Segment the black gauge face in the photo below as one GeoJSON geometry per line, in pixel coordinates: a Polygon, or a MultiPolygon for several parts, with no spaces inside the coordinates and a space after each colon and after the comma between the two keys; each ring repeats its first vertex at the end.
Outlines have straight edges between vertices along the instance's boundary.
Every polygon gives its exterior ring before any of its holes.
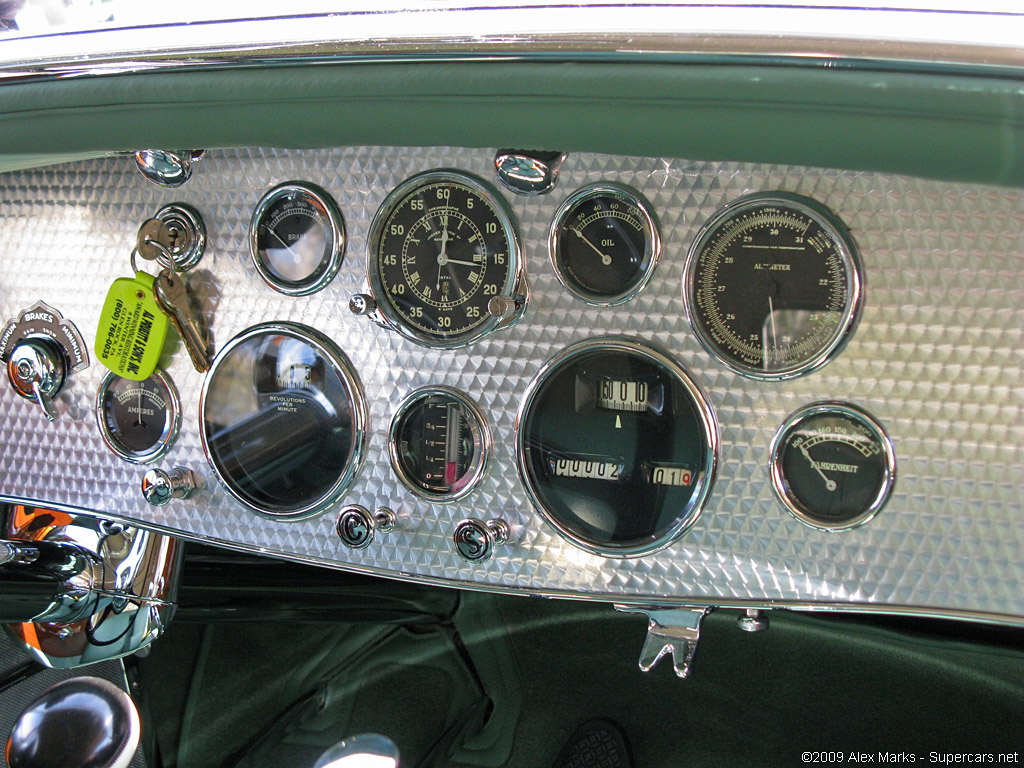
{"type": "Polygon", "coordinates": [[[558,355],[533,384],[521,410],[517,435],[517,455],[521,475],[541,514],[565,537],[583,548],[603,554],[625,556],[645,554],[667,545],[695,520],[709,491],[717,455],[717,435],[713,416],[706,399],[684,369],[661,352],[635,342],[607,339],[583,342],[558,355]]]}
{"type": "Polygon", "coordinates": [[[830,529],[845,529],[861,524],[874,516],[887,499],[895,477],[895,461],[891,444],[881,427],[868,414],[848,404],[827,403],[808,407],[791,416],[776,438],[772,453],[772,478],[775,489],[787,507],[803,521],[815,527],[830,529]]]}
{"type": "Polygon", "coordinates": [[[656,221],[647,202],[635,190],[606,183],[583,188],[569,197],[559,210],[553,223],[549,244],[551,260],[557,276],[570,293],[588,303],[599,305],[619,304],[636,295],[647,282],[660,256],[661,242],[656,221]]]}
{"type": "Polygon", "coordinates": [[[344,230],[342,218],[334,202],[326,192],[310,184],[292,182],[274,188],[261,200],[254,213],[250,228],[250,245],[255,265],[265,280],[278,291],[291,295],[305,295],[324,287],[335,275],[342,259],[344,248],[344,230]]]}
{"type": "Polygon", "coordinates": [[[346,491],[360,462],[366,421],[366,409],[361,387],[346,358],[329,340],[308,328],[284,323],[252,328],[232,340],[218,356],[207,379],[201,409],[204,448],[218,476],[235,497],[256,511],[269,516],[299,518],[322,512],[346,491]]]}
{"type": "Polygon", "coordinates": [[[102,436],[110,449],[119,456],[134,463],[150,462],[163,455],[176,438],[180,419],[177,394],[171,380],[159,372],[141,382],[127,380],[112,373],[107,375],[100,388],[97,405],[97,413],[102,436]]]}
{"type": "Polygon", "coordinates": [[[456,346],[472,341],[495,327],[498,320],[487,311],[492,298],[511,294],[519,273],[519,248],[510,215],[496,194],[476,178],[453,172],[433,171],[409,179],[392,192],[377,215],[371,228],[368,274],[377,302],[389,320],[411,339],[429,346],[456,346]]]}
{"type": "Polygon", "coordinates": [[[748,197],[727,206],[706,225],[692,247],[687,262],[684,298],[692,325],[703,345],[730,368],[755,378],[777,379],[798,376],[822,365],[842,346],[853,326],[860,301],[859,265],[854,246],[842,223],[813,200],[782,192],[748,197]]]}
{"type": "Polygon", "coordinates": [[[400,480],[416,494],[427,499],[445,501],[461,497],[471,490],[482,475],[489,449],[489,432],[476,405],[459,391],[436,387],[415,392],[399,408],[389,433],[389,449],[393,467],[400,480]]]}

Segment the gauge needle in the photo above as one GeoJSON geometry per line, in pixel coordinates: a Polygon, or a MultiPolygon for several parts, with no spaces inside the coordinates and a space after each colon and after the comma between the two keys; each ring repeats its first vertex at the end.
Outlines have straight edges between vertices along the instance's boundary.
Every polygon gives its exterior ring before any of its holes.
{"type": "Polygon", "coordinates": [[[444,263],[451,263],[469,266],[476,267],[482,266],[479,263],[462,260],[447,258],[444,263]]]}
{"type": "Polygon", "coordinates": [[[299,255],[295,253],[291,247],[278,235],[274,229],[268,226],[267,229],[286,249],[298,262],[300,259],[299,255]]]}
{"type": "Polygon", "coordinates": [[[438,257],[438,264],[439,264],[437,280],[435,290],[439,292],[440,286],[440,281],[441,271],[444,265],[449,261],[446,254],[446,250],[448,239],[448,223],[449,217],[445,214],[443,225],[443,229],[441,245],[441,251],[438,257]]]}
{"type": "Polygon", "coordinates": [[[773,301],[771,296],[768,297],[769,307],[769,313],[772,337],[773,349],[777,352],[778,348],[776,328],[774,314],[773,301]]]}
{"type": "Polygon", "coordinates": [[[822,478],[828,491],[835,491],[837,488],[837,483],[825,475],[825,474],[818,464],[818,463],[813,460],[805,446],[799,445],[800,450],[812,467],[822,478]]]}
{"type": "Polygon", "coordinates": [[[574,233],[597,253],[601,256],[602,262],[605,265],[609,265],[612,261],[611,257],[605,254],[586,237],[582,233],[578,228],[570,227],[570,228],[574,233]]]}

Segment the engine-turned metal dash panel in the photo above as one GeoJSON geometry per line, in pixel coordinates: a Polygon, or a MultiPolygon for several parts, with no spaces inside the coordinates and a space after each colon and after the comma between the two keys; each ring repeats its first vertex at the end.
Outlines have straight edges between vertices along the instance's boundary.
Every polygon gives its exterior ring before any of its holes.
{"type": "Polygon", "coordinates": [[[1024,617],[1024,196],[1018,190],[950,184],[874,173],[587,154],[569,155],[553,193],[528,199],[501,191],[518,220],[532,297],[520,323],[459,350],[428,350],[348,312],[349,297],[362,289],[369,224],[386,194],[411,174],[434,168],[458,168],[493,181],[492,150],[352,147],[330,151],[210,151],[188,184],[174,191],[150,185],[124,156],[0,176],[0,314],[4,320],[42,299],[74,322],[92,346],[105,292],[114,278],[129,274],[129,258],[139,224],[171,201],[188,202],[205,217],[209,241],[203,261],[188,276],[219,351],[234,335],[257,322],[288,321],[309,325],[330,337],[347,354],[366,389],[370,420],[365,464],[341,503],[394,509],[398,524],[362,549],[346,549],[335,532],[336,511],[301,521],[268,520],[249,511],[218,485],[201,447],[198,403],[203,380],[180,350],[167,368],[183,402],[180,437],[158,466],[186,465],[207,477],[207,487],[189,498],[150,508],[138,490],[144,468],[127,463],[106,449],[96,425],[93,402],[105,371],[98,363],[76,375],[56,403],[61,416],[52,424],[7,386],[0,387],[0,495],[99,512],[182,534],[300,560],[445,584],[647,603],[773,601],[1024,617]],[[559,536],[532,508],[515,470],[514,416],[527,387],[546,360],[570,344],[603,334],[624,334],[658,344],[685,366],[708,394],[722,431],[718,473],[702,515],[676,543],[644,558],[614,559],[583,551],[559,536]],[[799,193],[826,205],[847,224],[861,252],[865,287],[862,317],[852,339],[836,359],[807,376],[787,381],[754,381],[728,369],[705,352],[686,321],[681,293],[685,256],[698,230],[723,204],[747,194],[771,190],[799,193]],[[898,475],[888,503],[871,522],[849,531],[822,531],[804,525],[774,496],[769,471],[771,439],[790,413],[822,399],[857,404],[884,426],[894,445],[898,475]],[[547,255],[548,228],[560,204],[577,188],[600,181],[623,183],[643,193],[660,221],[664,253],[643,294],[617,307],[592,306],[571,296],[555,276],[547,255]],[[488,473],[471,493],[444,505],[423,500],[395,478],[385,442],[391,418],[405,397],[420,387],[454,386],[478,402],[494,434],[488,473]],[[293,179],[315,183],[337,199],[349,238],[344,264],[328,287],[312,296],[287,297],[266,286],[248,256],[247,229],[253,208],[270,187],[293,179]],[[486,562],[470,564],[456,555],[450,537],[459,520],[500,518],[509,524],[509,540],[486,562]]]}

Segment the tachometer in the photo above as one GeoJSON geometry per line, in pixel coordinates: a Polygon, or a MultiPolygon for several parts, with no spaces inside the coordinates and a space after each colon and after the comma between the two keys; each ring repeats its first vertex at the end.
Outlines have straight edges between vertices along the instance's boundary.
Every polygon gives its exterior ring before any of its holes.
{"type": "Polygon", "coordinates": [[[463,346],[480,338],[520,313],[526,297],[520,294],[522,275],[519,242],[510,211],[499,195],[478,178],[460,172],[439,169],[408,178],[387,197],[371,225],[367,266],[368,279],[374,300],[389,325],[412,341],[426,346],[447,348],[463,346]]]}
{"type": "Polygon", "coordinates": [[[778,191],[744,197],[724,207],[701,230],[688,255],[682,296],[690,323],[703,346],[729,368],[755,379],[787,379],[819,368],[838,352],[853,330],[861,301],[862,274],[855,244],[842,222],[829,210],[810,198],[778,191]]]}
{"type": "Polygon", "coordinates": [[[628,339],[612,337],[583,341],[555,355],[530,386],[516,420],[517,463],[522,480],[538,511],[561,535],[583,549],[608,556],[630,557],[647,554],[668,545],[694,523],[709,493],[718,453],[717,425],[708,400],[698,384],[681,365],[656,347],[628,339]]]}

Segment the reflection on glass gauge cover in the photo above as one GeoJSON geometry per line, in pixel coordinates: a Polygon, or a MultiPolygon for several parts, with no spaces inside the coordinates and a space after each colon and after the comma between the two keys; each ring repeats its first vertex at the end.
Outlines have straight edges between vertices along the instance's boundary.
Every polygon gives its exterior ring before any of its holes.
{"type": "Polygon", "coordinates": [[[302,518],[321,512],[344,495],[361,463],[367,412],[361,384],[346,357],[329,339],[310,328],[290,323],[278,323],[252,327],[229,342],[216,358],[206,382],[200,407],[204,448],[218,477],[234,497],[255,511],[273,517],[302,518]]]}
{"type": "Polygon", "coordinates": [[[418,496],[434,501],[448,501],[462,497],[474,487],[483,475],[490,449],[490,431],[477,405],[463,393],[449,387],[435,386],[418,390],[405,399],[399,407],[389,430],[389,452],[393,468],[400,480],[418,496]]]}
{"type": "Polygon", "coordinates": [[[638,556],[668,545],[695,521],[711,488],[719,445],[716,422],[706,396],[686,370],[663,351],[643,343],[616,337],[589,340],[569,347],[549,362],[530,386],[517,420],[517,460],[522,479],[539,512],[558,532],[581,548],[610,556],[638,556]]]}
{"type": "Polygon", "coordinates": [[[96,408],[99,427],[105,443],[117,456],[134,463],[145,463],[154,461],[164,455],[176,438],[180,422],[180,408],[177,392],[170,378],[159,372],[140,382],[124,379],[111,372],[104,379],[99,389],[96,408]]]}
{"type": "Polygon", "coordinates": [[[829,530],[844,530],[867,522],[881,509],[890,494],[895,478],[895,459],[893,447],[882,427],[868,414],[855,406],[844,403],[818,403],[801,409],[789,417],[773,441],[771,472],[774,489],[788,509],[802,521],[814,527],[829,530]]]}

